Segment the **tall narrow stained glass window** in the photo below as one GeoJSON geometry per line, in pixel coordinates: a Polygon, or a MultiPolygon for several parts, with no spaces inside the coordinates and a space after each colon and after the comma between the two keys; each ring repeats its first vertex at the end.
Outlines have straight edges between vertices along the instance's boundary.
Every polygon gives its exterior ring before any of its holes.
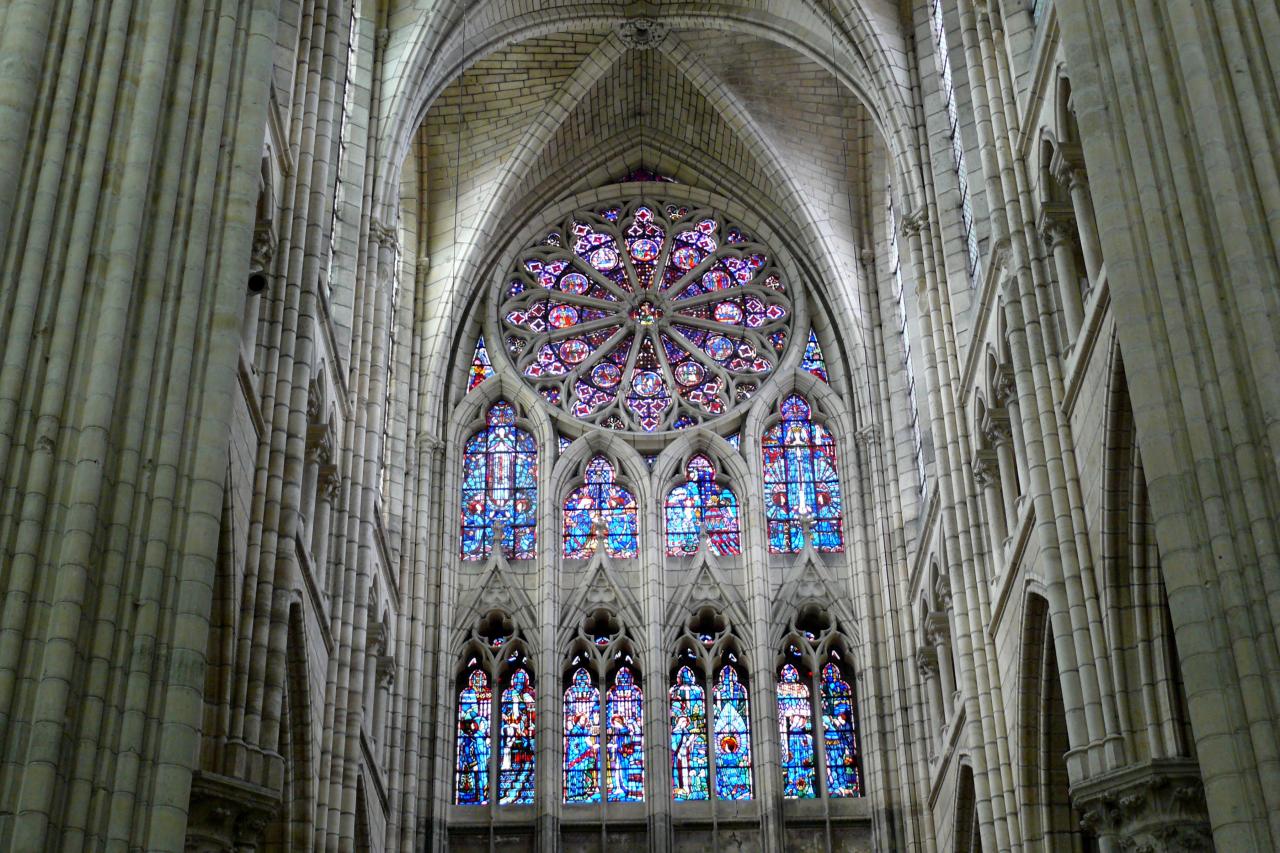
{"type": "Polygon", "coordinates": [[[462,805],[488,804],[489,800],[489,762],[491,751],[491,732],[492,694],[488,677],[482,669],[474,668],[468,675],[466,684],[458,694],[455,788],[455,803],[462,805]]]}
{"type": "Polygon", "coordinates": [[[822,691],[823,721],[827,775],[827,792],[829,797],[856,797],[862,795],[858,766],[859,760],[854,712],[854,696],[850,685],[843,677],[838,665],[832,661],[824,666],[822,672],[822,691]]]}
{"type": "Polygon", "coordinates": [[[482,335],[477,340],[476,345],[468,375],[467,392],[473,390],[495,373],[482,335]]]}
{"type": "Polygon", "coordinates": [[[812,798],[816,796],[816,785],[812,711],[809,687],[802,682],[800,673],[794,665],[788,664],[781,669],[777,687],[778,719],[784,790],[784,796],[789,799],[812,798]]]}
{"type": "Polygon", "coordinates": [[[569,803],[599,802],[600,796],[600,693],[587,669],[583,667],[574,672],[571,683],[564,696],[564,802],[569,803]]]}
{"type": "Polygon", "coordinates": [[[501,721],[501,732],[498,777],[499,785],[499,804],[532,804],[534,800],[535,780],[536,709],[535,694],[527,670],[519,668],[511,673],[508,687],[503,691],[500,705],[501,721]]]}
{"type": "Polygon", "coordinates": [[[502,549],[511,559],[532,559],[536,551],[537,448],[533,437],[515,424],[516,412],[510,403],[498,401],[488,411],[485,426],[467,441],[464,452],[461,498],[461,557],[470,560],[484,559],[493,548],[494,523],[501,522],[503,533],[502,549]]]}
{"type": "Polygon", "coordinates": [[[706,704],[705,692],[691,668],[685,665],[678,670],[675,681],[669,692],[673,798],[677,801],[704,800],[709,799],[709,777],[706,704]]]}
{"type": "Polygon", "coordinates": [[[563,506],[563,524],[564,556],[573,559],[587,559],[593,554],[597,544],[593,529],[597,525],[604,525],[607,554],[622,558],[635,557],[638,551],[637,538],[637,505],[632,493],[616,483],[615,469],[606,457],[597,455],[588,462],[584,476],[584,484],[569,494],[563,506]]]}
{"type": "Polygon", "coordinates": [[[608,690],[606,706],[607,728],[606,729],[608,802],[631,802],[644,800],[644,745],[643,734],[642,691],[630,669],[622,666],[615,675],[613,686],[608,690]]]}
{"type": "Polygon", "coordinates": [[[717,798],[729,800],[751,799],[752,793],[750,731],[748,696],[746,688],[733,665],[725,665],[720,671],[714,690],[714,719],[715,785],[717,798]]]}
{"type": "Polygon", "coordinates": [[[774,553],[798,552],[804,548],[804,523],[806,518],[812,518],[812,535],[814,548],[819,551],[838,552],[843,550],[841,503],[835,440],[825,426],[813,421],[810,404],[801,396],[791,394],[780,405],[781,420],[765,432],[762,441],[767,528],[770,551],[774,553]]]}
{"type": "Polygon", "coordinates": [[[673,556],[689,555],[695,552],[704,529],[711,549],[716,555],[735,555],[741,552],[738,499],[732,490],[716,483],[716,470],[711,460],[703,454],[697,454],[690,459],[686,467],[686,481],[677,485],[669,492],[665,504],[666,536],[666,554],[673,556]]]}

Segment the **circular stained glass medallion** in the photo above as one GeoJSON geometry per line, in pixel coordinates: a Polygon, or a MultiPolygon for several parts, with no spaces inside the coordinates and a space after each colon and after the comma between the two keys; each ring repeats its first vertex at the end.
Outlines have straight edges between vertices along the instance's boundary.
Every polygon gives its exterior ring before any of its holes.
{"type": "Polygon", "coordinates": [[[547,232],[564,236],[558,241],[535,241],[520,252],[498,295],[496,313],[509,356],[526,382],[565,416],[605,427],[650,433],[678,429],[714,420],[750,399],[783,357],[794,312],[793,296],[769,249],[721,214],[681,203],[634,200],[576,212],[565,222],[548,223],[547,232]]]}

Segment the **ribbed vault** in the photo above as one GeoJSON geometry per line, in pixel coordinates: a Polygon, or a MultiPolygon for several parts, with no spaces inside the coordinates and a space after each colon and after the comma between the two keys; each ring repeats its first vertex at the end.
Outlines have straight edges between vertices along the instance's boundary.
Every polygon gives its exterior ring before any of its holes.
{"type": "Polygon", "coordinates": [[[422,192],[412,200],[420,227],[417,256],[430,259],[426,279],[433,314],[426,330],[433,349],[426,362],[442,378],[471,333],[469,307],[481,291],[501,245],[549,203],[615,181],[638,166],[657,168],[683,183],[734,199],[755,211],[804,261],[806,283],[828,314],[839,317],[856,377],[863,323],[859,248],[869,241],[859,199],[865,195],[872,163],[884,164],[884,144],[870,112],[850,90],[812,58],[773,40],[717,28],[666,32],[657,45],[636,48],[617,33],[558,31],[501,46],[460,73],[434,100],[422,123],[409,167],[421,170],[422,192]]]}

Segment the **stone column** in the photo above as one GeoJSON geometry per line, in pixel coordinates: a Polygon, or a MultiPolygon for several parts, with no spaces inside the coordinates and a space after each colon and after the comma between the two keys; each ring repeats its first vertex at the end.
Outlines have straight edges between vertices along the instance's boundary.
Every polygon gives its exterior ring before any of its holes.
{"type": "Polygon", "coordinates": [[[926,641],[935,651],[938,668],[939,685],[942,693],[942,706],[945,716],[943,721],[944,725],[948,724],[955,710],[954,704],[957,691],[954,663],[950,647],[951,643],[951,632],[949,619],[946,611],[950,606],[949,595],[948,600],[943,606],[944,610],[930,613],[926,625],[926,641]]]}
{"type": "Polygon", "coordinates": [[[996,457],[994,451],[980,451],[973,461],[973,476],[982,494],[987,518],[988,531],[991,542],[991,549],[993,568],[1000,565],[1008,532],[1006,510],[1002,502],[1002,490],[996,457]]]}
{"type": "Polygon", "coordinates": [[[1199,768],[1194,759],[1178,758],[1152,761],[1111,771],[1072,785],[1071,796],[1085,826],[1095,833],[1104,848],[1161,853],[1214,849],[1199,768]]]}
{"type": "Polygon", "coordinates": [[[1091,287],[1096,286],[1101,275],[1102,259],[1088,179],[1084,167],[1082,154],[1077,146],[1062,146],[1055,156],[1052,167],[1058,178],[1069,189],[1088,279],[1091,287]]]}
{"type": "Polygon", "coordinates": [[[1053,256],[1059,288],[1061,305],[1067,329],[1067,340],[1072,343],[1078,335],[1083,323],[1083,303],[1072,245],[1072,228],[1069,220],[1058,204],[1046,203],[1041,209],[1038,226],[1053,256]]]}
{"type": "Polygon", "coordinates": [[[943,708],[942,693],[938,677],[939,673],[939,664],[935,647],[926,645],[918,648],[916,654],[916,663],[928,700],[930,715],[934,723],[933,736],[930,742],[933,746],[931,750],[930,761],[934,760],[940,751],[940,747],[947,720],[943,708]]]}
{"type": "Polygon", "coordinates": [[[1008,530],[1016,527],[1018,519],[1017,505],[1016,500],[1020,493],[1018,475],[1011,439],[1011,422],[993,418],[988,420],[984,428],[986,437],[994,448],[1001,482],[1001,490],[1008,530]]]}
{"type": "Polygon", "coordinates": [[[319,490],[317,498],[314,521],[311,530],[310,552],[317,582],[324,594],[328,596],[328,556],[332,510],[341,489],[341,479],[335,466],[326,464],[319,472],[319,490]]]}

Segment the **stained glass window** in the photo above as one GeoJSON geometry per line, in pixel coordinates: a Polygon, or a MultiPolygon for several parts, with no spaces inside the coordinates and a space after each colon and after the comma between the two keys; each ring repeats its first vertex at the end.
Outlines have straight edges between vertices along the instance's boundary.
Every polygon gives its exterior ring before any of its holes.
{"type": "Polygon", "coordinates": [[[578,668],[572,676],[572,682],[564,696],[564,799],[566,803],[599,802],[600,795],[600,694],[586,668],[578,668]]]}
{"type": "Polygon", "coordinates": [[[675,682],[669,692],[673,798],[677,801],[709,799],[709,783],[706,702],[704,688],[699,685],[692,669],[686,665],[677,672],[675,682]]]}
{"type": "Polygon", "coordinates": [[[803,523],[808,516],[812,519],[812,536],[815,550],[837,553],[843,549],[841,525],[841,504],[835,440],[824,426],[813,421],[810,404],[802,396],[792,395],[783,400],[780,408],[781,420],[764,433],[762,444],[767,526],[770,551],[776,553],[798,552],[804,547],[803,523]]]}
{"type": "Polygon", "coordinates": [[[823,381],[829,383],[829,378],[824,356],[815,332],[811,329],[800,367],[823,381]]]}
{"type": "Polygon", "coordinates": [[[812,729],[812,712],[809,687],[801,681],[800,673],[794,665],[788,664],[781,669],[777,686],[778,720],[784,790],[784,796],[789,799],[810,798],[816,796],[815,762],[812,729]]]}
{"type": "Polygon", "coordinates": [[[616,483],[615,469],[606,457],[597,455],[588,462],[584,477],[584,484],[569,494],[563,506],[563,533],[565,558],[586,559],[594,553],[596,539],[593,529],[596,525],[602,525],[607,534],[605,538],[607,553],[616,557],[634,557],[637,553],[637,508],[635,499],[631,492],[616,483]]]}
{"type": "Polygon", "coordinates": [[[686,468],[686,481],[675,486],[668,494],[665,505],[666,533],[666,553],[673,556],[686,555],[696,552],[702,531],[706,530],[711,550],[718,555],[735,555],[741,552],[738,500],[732,490],[716,483],[716,470],[710,459],[701,453],[690,458],[686,468]]]}
{"type": "Polygon", "coordinates": [[[456,794],[455,803],[463,805],[486,804],[489,800],[489,761],[491,750],[491,728],[492,694],[487,676],[481,669],[473,669],[468,676],[466,686],[459,691],[457,717],[457,752],[455,782],[456,794]]]}
{"type": "Polygon", "coordinates": [[[619,430],[649,432],[682,429],[714,419],[747,401],[776,367],[789,342],[788,328],[793,312],[789,291],[769,249],[717,213],[655,200],[635,200],[580,211],[552,230],[558,239],[537,241],[521,254],[502,287],[497,309],[506,347],[519,373],[555,408],[576,419],[619,430]]]}
{"type": "Polygon", "coordinates": [[[848,682],[843,679],[841,671],[836,663],[827,663],[822,670],[823,718],[827,774],[827,789],[829,797],[856,797],[862,795],[859,777],[857,739],[855,725],[853,692],[848,682]]]}
{"type": "Polygon", "coordinates": [[[720,799],[735,800],[750,799],[752,795],[750,729],[747,689],[740,681],[736,669],[731,665],[726,665],[720,671],[714,691],[714,734],[716,778],[716,796],[720,799]]]}
{"type": "Polygon", "coordinates": [[[489,409],[486,419],[487,425],[471,437],[465,444],[461,496],[461,554],[464,559],[484,559],[492,550],[494,523],[501,522],[503,530],[502,550],[511,559],[531,559],[536,553],[536,493],[537,451],[533,436],[515,425],[516,409],[509,403],[500,400],[489,409]]]}
{"type": "Polygon", "coordinates": [[[469,372],[467,387],[468,393],[494,374],[494,370],[482,335],[477,341],[469,372]]]}
{"type": "Polygon", "coordinates": [[[502,694],[500,709],[501,717],[501,733],[498,777],[499,785],[499,803],[504,804],[532,804],[534,800],[535,780],[535,743],[536,717],[535,694],[527,671],[522,667],[511,673],[508,687],[502,694]]]}
{"type": "Polygon", "coordinates": [[[607,757],[608,801],[613,802],[641,801],[644,797],[644,772],[642,690],[635,682],[635,678],[630,668],[622,667],[614,677],[614,684],[607,693],[607,757]]]}

